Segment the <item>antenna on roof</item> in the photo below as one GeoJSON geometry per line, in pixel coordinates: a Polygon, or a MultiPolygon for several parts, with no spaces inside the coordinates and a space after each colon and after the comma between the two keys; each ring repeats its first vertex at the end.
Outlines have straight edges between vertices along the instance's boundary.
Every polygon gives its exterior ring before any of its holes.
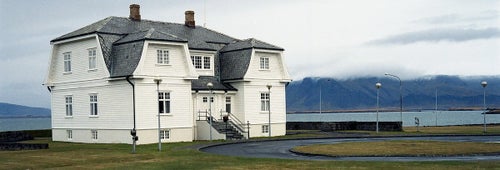
{"type": "Polygon", "coordinates": [[[206,0],[204,0],[204,7],[203,11],[204,15],[204,20],[203,27],[206,27],[206,0]]]}

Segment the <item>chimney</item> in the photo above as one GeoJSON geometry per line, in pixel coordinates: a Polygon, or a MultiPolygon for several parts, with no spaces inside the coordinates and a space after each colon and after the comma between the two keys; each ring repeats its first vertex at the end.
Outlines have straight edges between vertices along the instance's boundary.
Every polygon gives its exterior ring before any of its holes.
{"type": "Polygon", "coordinates": [[[139,21],[141,20],[140,11],[140,5],[136,4],[131,4],[130,7],[130,14],[129,18],[134,21],[139,21]]]}
{"type": "Polygon", "coordinates": [[[185,11],[185,25],[189,27],[193,28],[195,27],[194,12],[195,11],[185,11]]]}

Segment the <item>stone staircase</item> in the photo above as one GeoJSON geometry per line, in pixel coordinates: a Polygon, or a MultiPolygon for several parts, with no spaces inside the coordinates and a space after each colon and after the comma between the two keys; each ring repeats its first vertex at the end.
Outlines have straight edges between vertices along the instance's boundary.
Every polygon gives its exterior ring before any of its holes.
{"type": "Polygon", "coordinates": [[[226,139],[233,140],[237,140],[244,139],[244,136],[234,127],[228,121],[227,123],[222,121],[212,121],[212,127],[216,129],[218,132],[222,134],[226,134],[226,139]]]}

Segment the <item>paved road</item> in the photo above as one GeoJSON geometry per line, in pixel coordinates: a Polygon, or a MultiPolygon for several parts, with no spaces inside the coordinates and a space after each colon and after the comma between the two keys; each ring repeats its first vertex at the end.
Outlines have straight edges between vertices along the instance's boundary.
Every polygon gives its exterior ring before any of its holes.
{"type": "Polygon", "coordinates": [[[463,161],[486,160],[500,160],[500,155],[492,156],[464,156],[442,157],[338,157],[316,156],[307,156],[295,154],[289,151],[292,148],[296,146],[316,144],[329,144],[347,142],[364,142],[390,140],[423,140],[446,141],[459,141],[464,142],[468,141],[477,142],[489,142],[500,143],[500,136],[447,136],[445,137],[394,137],[372,138],[356,138],[338,139],[340,138],[332,139],[313,139],[293,140],[271,141],[253,142],[239,143],[215,146],[212,146],[200,149],[201,151],[210,153],[223,155],[245,157],[268,158],[298,159],[303,160],[338,160],[361,161],[463,161]]]}

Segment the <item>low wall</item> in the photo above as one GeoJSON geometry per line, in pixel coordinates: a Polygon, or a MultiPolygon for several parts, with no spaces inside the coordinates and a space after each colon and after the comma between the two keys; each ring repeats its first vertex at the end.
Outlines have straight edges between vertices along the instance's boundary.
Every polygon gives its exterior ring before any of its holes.
{"type": "Polygon", "coordinates": [[[18,143],[0,143],[0,151],[5,150],[13,151],[14,150],[31,150],[44,149],[48,149],[48,144],[36,144],[18,143]]]}
{"type": "MultiPolygon", "coordinates": [[[[315,130],[328,131],[349,130],[359,130],[376,131],[376,122],[357,122],[351,121],[353,122],[286,122],[286,130],[315,130]]],[[[402,126],[401,122],[379,122],[379,131],[402,131],[402,126]]]]}
{"type": "Polygon", "coordinates": [[[25,133],[21,131],[10,131],[6,132],[0,132],[0,142],[15,142],[27,140],[33,140],[34,138],[32,135],[25,133]]]}

